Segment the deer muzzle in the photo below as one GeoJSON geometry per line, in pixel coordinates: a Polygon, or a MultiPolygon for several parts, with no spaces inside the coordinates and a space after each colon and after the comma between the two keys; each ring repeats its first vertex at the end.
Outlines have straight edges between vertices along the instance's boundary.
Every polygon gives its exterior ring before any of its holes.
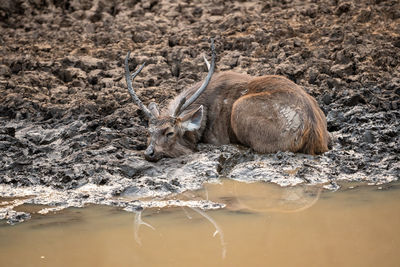
{"type": "Polygon", "coordinates": [[[144,155],[146,159],[146,160],[151,161],[158,161],[159,159],[159,157],[157,157],[155,152],[153,144],[150,144],[147,148],[144,153],[144,155]]]}

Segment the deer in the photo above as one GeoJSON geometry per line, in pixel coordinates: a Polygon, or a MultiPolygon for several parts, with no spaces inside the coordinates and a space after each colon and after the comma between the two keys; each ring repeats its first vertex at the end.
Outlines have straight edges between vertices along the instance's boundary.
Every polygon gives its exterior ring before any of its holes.
{"type": "Polygon", "coordinates": [[[125,77],[129,93],[136,104],[148,119],[148,144],[144,154],[146,160],[155,162],[163,158],[173,158],[195,152],[199,142],[217,145],[236,144],[248,147],[259,153],[275,153],[279,151],[287,151],[315,155],[328,151],[329,137],[325,115],[318,105],[315,99],[299,86],[287,78],[277,75],[268,75],[255,77],[230,71],[219,72],[214,74],[216,54],[213,38],[211,41],[211,65],[203,55],[208,70],[208,74],[203,82],[199,82],[183,91],[174,98],[160,112],[155,102],[151,102],[147,107],[142,103],[133,88],[132,82],[144,67],[144,62],[132,75],[129,68],[130,50],[125,59],[125,77]]]}

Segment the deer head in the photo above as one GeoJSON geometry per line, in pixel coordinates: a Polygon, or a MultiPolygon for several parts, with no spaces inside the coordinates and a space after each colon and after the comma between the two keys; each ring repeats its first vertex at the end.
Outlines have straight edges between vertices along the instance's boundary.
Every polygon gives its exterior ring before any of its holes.
{"type": "Polygon", "coordinates": [[[148,146],[144,153],[146,159],[150,161],[157,161],[164,157],[177,157],[181,155],[189,153],[195,150],[197,142],[200,137],[199,131],[202,126],[204,109],[202,105],[195,107],[190,107],[193,103],[202,93],[206,88],[213,74],[215,66],[215,51],[213,38],[211,40],[212,60],[210,65],[204,56],[208,69],[208,74],[205,80],[196,92],[187,99],[184,97],[178,101],[172,112],[164,111],[160,113],[155,102],[151,102],[147,108],[140,100],[133,89],[132,85],[132,81],[140,72],[144,68],[144,63],[138,70],[131,74],[129,68],[129,62],[130,52],[128,52],[125,61],[125,76],[128,90],[134,101],[143,112],[148,119],[149,125],[148,129],[150,136],[148,140],[148,146]]]}

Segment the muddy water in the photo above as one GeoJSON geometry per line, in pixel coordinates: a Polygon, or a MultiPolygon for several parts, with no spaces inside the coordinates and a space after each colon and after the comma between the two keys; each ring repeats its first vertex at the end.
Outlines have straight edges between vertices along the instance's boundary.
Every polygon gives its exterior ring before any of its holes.
{"type": "MultiPolygon", "coordinates": [[[[317,187],[294,187],[284,188],[265,183],[248,184],[226,180],[219,184],[208,184],[203,190],[173,197],[178,199],[203,198],[226,203],[226,209],[205,212],[188,208],[179,208],[155,210],[147,210],[134,214],[108,207],[93,206],[82,209],[69,209],[45,216],[33,214],[32,220],[12,226],[0,224],[0,266],[7,266],[399,266],[398,250],[400,243],[400,184],[387,185],[383,188],[369,186],[345,185],[337,192],[326,192],[317,187]]],[[[26,206],[21,209],[33,211],[37,207],[26,206]]]]}

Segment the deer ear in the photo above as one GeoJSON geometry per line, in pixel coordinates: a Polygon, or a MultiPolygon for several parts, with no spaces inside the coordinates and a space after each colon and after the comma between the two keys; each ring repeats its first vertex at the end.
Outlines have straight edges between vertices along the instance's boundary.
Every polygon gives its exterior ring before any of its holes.
{"type": "Polygon", "coordinates": [[[157,104],[155,102],[151,102],[148,106],[149,111],[156,117],[159,117],[159,111],[157,107],[157,104]]]}
{"type": "Polygon", "coordinates": [[[182,127],[185,131],[192,131],[200,129],[203,116],[203,107],[201,104],[201,106],[186,114],[184,116],[180,118],[182,127]]]}

